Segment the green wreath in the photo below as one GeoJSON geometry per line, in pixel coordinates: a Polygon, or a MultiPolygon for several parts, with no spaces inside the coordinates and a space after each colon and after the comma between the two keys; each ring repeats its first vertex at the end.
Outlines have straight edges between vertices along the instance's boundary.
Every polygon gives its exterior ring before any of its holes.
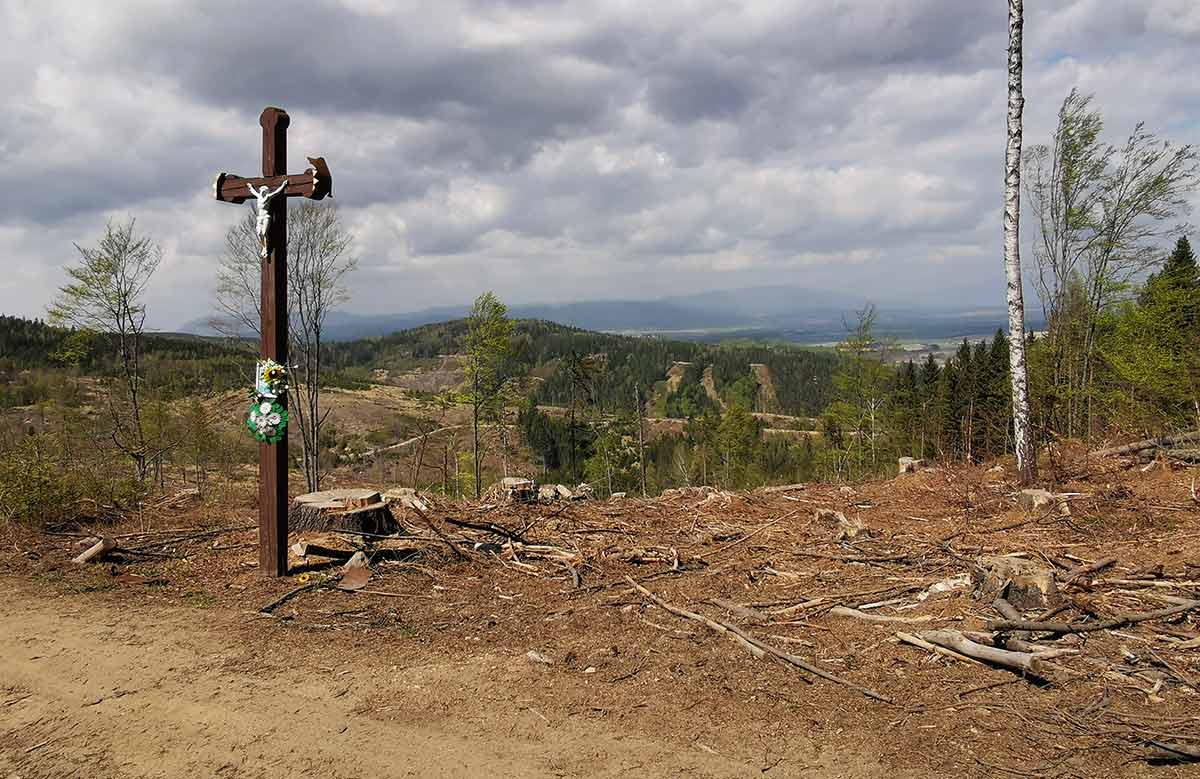
{"type": "Polygon", "coordinates": [[[277,443],[285,438],[288,419],[288,412],[278,401],[262,398],[256,398],[251,404],[247,419],[247,426],[257,441],[273,444],[277,443]]]}

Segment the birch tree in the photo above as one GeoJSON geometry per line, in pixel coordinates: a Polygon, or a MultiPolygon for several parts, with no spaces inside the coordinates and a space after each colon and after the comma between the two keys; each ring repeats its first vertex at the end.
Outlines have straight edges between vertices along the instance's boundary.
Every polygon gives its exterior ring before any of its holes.
{"type": "Polygon", "coordinates": [[[873,305],[869,304],[857,312],[857,322],[837,348],[841,360],[839,370],[833,375],[834,400],[826,409],[825,420],[830,429],[829,452],[836,459],[838,471],[855,476],[865,475],[876,470],[879,464],[879,452],[887,430],[883,413],[891,390],[893,372],[887,363],[891,343],[878,341],[875,331],[878,313],[873,305]]]}
{"type": "Polygon", "coordinates": [[[1005,162],[1005,194],[1003,224],[1010,344],[1009,350],[1015,451],[1021,482],[1027,484],[1036,480],[1036,455],[1031,434],[1024,320],[1023,284],[1019,248],[1020,186],[1021,167],[1023,96],[1022,92],[1023,70],[1023,0],[1009,0],[1008,98],[1007,135],[1005,162]]]}
{"type": "Polygon", "coordinates": [[[71,281],[61,287],[48,312],[52,323],[110,336],[115,340],[120,362],[122,392],[109,394],[109,410],[112,423],[111,437],[115,445],[133,460],[138,481],[144,481],[151,460],[162,451],[154,451],[147,435],[143,411],[141,351],[146,313],[144,292],[162,257],[161,248],[149,239],[136,235],[134,219],[121,224],[108,223],[103,237],[95,248],[75,247],[80,256],[80,263],[66,270],[71,281]]]}

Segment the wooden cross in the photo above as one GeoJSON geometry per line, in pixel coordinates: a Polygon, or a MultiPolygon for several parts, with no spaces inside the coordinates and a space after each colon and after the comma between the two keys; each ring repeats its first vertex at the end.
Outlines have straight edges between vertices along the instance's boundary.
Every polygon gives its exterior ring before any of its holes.
{"type": "MultiPolygon", "coordinates": [[[[287,197],[306,197],[318,201],[331,194],[332,182],[324,158],[308,158],[312,167],[298,175],[286,175],[287,157],[286,133],[291,120],[285,110],[268,106],[259,117],[262,130],[262,178],[246,178],[223,173],[218,174],[214,183],[214,195],[217,201],[241,203],[256,196],[251,189],[266,185],[272,192],[287,179],[286,188],[268,202],[270,221],[267,243],[269,254],[261,261],[261,358],[288,365],[287,264],[287,197]]],[[[259,454],[259,572],[269,576],[282,576],[287,574],[288,458],[287,435],[277,444],[260,443],[259,454]]],[[[286,395],[278,401],[286,406],[286,395]]]]}

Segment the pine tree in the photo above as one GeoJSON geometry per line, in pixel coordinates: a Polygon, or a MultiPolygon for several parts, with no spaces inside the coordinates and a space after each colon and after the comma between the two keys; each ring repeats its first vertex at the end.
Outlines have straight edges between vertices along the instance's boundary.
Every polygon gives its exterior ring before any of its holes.
{"type": "Polygon", "coordinates": [[[1115,316],[1111,334],[1101,348],[1102,357],[1123,386],[1109,395],[1118,418],[1141,430],[1156,432],[1181,426],[1200,425],[1200,279],[1195,258],[1186,238],[1180,238],[1160,272],[1149,277],[1135,303],[1129,301],[1115,316]]]}
{"type": "Polygon", "coordinates": [[[915,453],[919,457],[923,455],[917,449],[919,441],[918,427],[920,423],[920,400],[917,371],[913,362],[909,360],[897,374],[895,388],[892,394],[890,410],[892,419],[889,427],[893,430],[899,450],[903,453],[915,453]]]}
{"type": "Polygon", "coordinates": [[[1008,339],[1003,330],[998,329],[991,343],[988,359],[991,367],[991,372],[987,389],[987,434],[985,442],[986,457],[996,457],[1009,451],[1011,438],[1011,397],[1009,393],[1010,381],[1009,370],[1010,360],[1008,339]]]}
{"type": "Polygon", "coordinates": [[[920,377],[919,411],[920,427],[920,457],[928,457],[937,453],[940,425],[934,414],[937,404],[937,396],[941,369],[931,352],[927,357],[921,368],[920,377]]]}
{"type": "Polygon", "coordinates": [[[948,360],[940,372],[932,408],[936,420],[935,443],[937,452],[940,457],[952,458],[958,450],[958,414],[959,400],[957,392],[960,385],[957,368],[953,360],[948,360]]]}
{"type": "Polygon", "coordinates": [[[750,466],[757,456],[761,446],[761,423],[739,402],[729,404],[723,415],[717,431],[717,444],[724,474],[722,486],[728,489],[747,486],[750,466]]]}
{"type": "Polygon", "coordinates": [[[1196,259],[1186,236],[1182,236],[1177,240],[1174,250],[1167,258],[1160,272],[1151,276],[1147,282],[1147,289],[1159,284],[1165,284],[1174,289],[1187,290],[1194,290],[1200,286],[1200,275],[1198,271],[1196,259]]]}

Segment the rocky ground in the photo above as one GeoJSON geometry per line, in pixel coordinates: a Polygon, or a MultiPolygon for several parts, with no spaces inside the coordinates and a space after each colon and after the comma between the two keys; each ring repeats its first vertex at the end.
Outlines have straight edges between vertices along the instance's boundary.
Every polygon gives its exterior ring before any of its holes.
{"type": "Polygon", "coordinates": [[[340,558],[297,557],[288,579],[268,580],[256,576],[252,505],[212,506],[183,495],[155,506],[129,527],[68,529],[55,536],[10,525],[4,532],[0,684],[0,774],[8,776],[254,776],[303,771],[317,775],[512,776],[1190,776],[1200,736],[1200,608],[1200,515],[1190,471],[1077,458],[1062,467],[1049,501],[1021,500],[1011,472],[1000,466],[924,470],[889,481],[849,487],[817,485],[735,494],[693,489],[657,498],[516,505],[454,503],[392,504],[405,535],[390,540],[331,533],[301,539],[350,552],[361,547],[370,561],[369,577],[347,592],[340,558]],[[97,564],[72,564],[90,532],[112,537],[119,547],[97,564]],[[994,651],[980,662],[964,655],[981,647],[994,651]],[[1004,626],[1013,617],[1052,625],[1004,626]]]}

